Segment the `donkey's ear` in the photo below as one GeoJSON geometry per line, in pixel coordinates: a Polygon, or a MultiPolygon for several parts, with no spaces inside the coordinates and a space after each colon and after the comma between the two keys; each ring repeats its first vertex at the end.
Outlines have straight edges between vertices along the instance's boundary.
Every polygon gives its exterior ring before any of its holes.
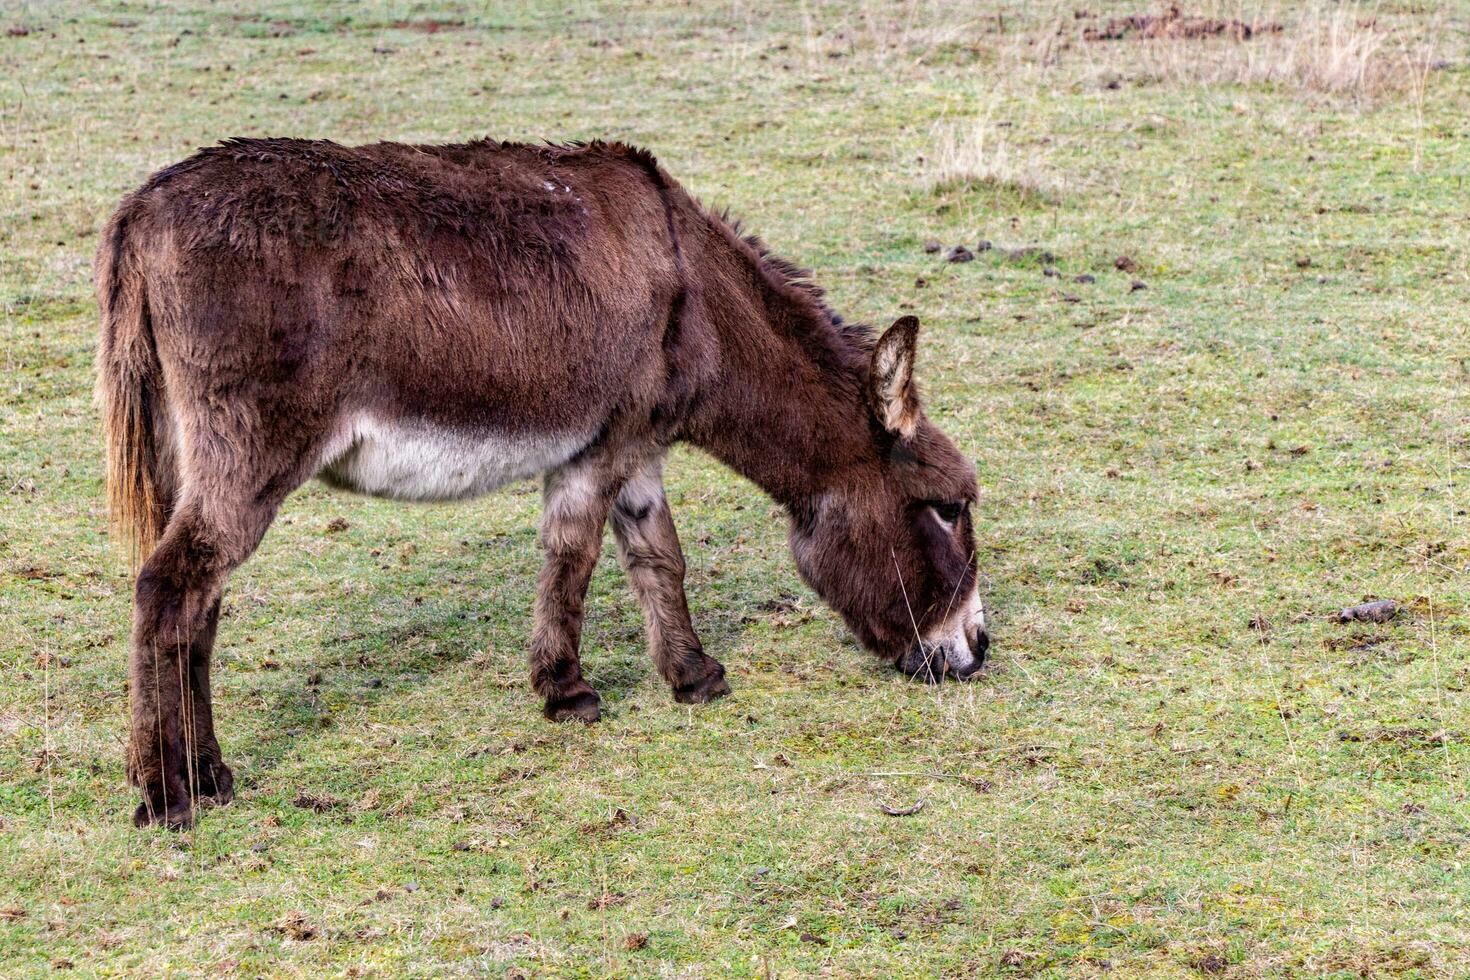
{"type": "Polygon", "coordinates": [[[895,321],[878,340],[874,349],[870,377],[870,401],[877,419],[889,432],[904,438],[912,437],[917,428],[920,412],[919,396],[913,379],[913,373],[919,320],[913,316],[904,316],[895,321]]]}

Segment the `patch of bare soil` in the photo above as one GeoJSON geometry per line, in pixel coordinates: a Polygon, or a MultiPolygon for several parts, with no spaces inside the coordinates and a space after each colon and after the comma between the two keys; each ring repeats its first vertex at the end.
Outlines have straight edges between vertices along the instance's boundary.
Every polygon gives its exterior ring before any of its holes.
{"type": "Polygon", "coordinates": [[[434,34],[447,30],[458,30],[464,27],[463,22],[447,20],[426,19],[424,20],[400,20],[393,22],[390,26],[395,29],[408,30],[426,34],[434,34]]]}
{"type": "Polygon", "coordinates": [[[1093,41],[1168,39],[1199,39],[1223,37],[1238,41],[1248,40],[1259,34],[1280,33],[1282,25],[1275,22],[1254,21],[1249,23],[1239,20],[1185,15],[1176,4],[1161,14],[1143,14],[1111,19],[1099,26],[1086,28],[1083,34],[1084,40],[1093,41]]]}

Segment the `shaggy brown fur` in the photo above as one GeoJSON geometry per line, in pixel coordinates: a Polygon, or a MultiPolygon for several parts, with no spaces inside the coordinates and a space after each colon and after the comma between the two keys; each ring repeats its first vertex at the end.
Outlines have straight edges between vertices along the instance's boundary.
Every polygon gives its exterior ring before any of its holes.
{"type": "Polygon", "coordinates": [[[905,317],[878,341],[834,316],[806,276],[694,201],[643,151],[616,144],[533,146],[484,141],[438,147],[384,143],[352,148],[312,140],[230,140],[159,172],[122,203],[103,235],[95,272],[103,320],[98,393],[107,436],[111,509],[141,555],[132,639],[130,777],[144,792],[135,820],[186,826],[197,799],[229,800],[233,777],[222,761],[210,714],[209,662],[224,580],[256,547],[286,495],[313,475],[361,491],[426,500],[473,495],[507,479],[546,472],[545,565],[539,581],[531,648],[532,681],[550,718],[597,719],[600,699],[582,675],[578,654],[585,592],[609,518],[648,624],[651,653],[679,701],[703,702],[728,692],[722,666],[702,652],[683,594],[684,560],[659,479],[663,451],[679,439],[702,447],[757,483],[790,511],[792,547],[803,575],[873,651],[913,673],[934,678],[937,650],[960,675],[977,669],[986,641],[974,593],[973,468],[922,414],[912,377],[917,321],[905,317]]]}

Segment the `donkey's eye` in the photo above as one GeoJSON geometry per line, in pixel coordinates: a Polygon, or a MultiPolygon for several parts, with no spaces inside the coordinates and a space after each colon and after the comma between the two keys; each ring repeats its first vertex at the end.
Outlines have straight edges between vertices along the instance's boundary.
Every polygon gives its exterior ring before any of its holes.
{"type": "Polygon", "coordinates": [[[940,520],[947,524],[952,525],[959,519],[964,510],[965,504],[961,502],[935,502],[930,505],[940,520]]]}

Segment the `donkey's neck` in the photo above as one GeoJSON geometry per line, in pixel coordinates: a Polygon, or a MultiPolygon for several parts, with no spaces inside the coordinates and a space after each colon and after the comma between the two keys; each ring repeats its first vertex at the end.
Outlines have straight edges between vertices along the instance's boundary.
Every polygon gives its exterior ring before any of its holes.
{"type": "Polygon", "coordinates": [[[756,483],[787,508],[800,507],[825,490],[852,478],[854,469],[873,454],[869,412],[863,392],[866,354],[836,326],[822,304],[738,242],[728,242],[705,257],[711,266],[701,278],[701,326],[714,332],[720,360],[686,429],[686,437],[756,483]]]}

